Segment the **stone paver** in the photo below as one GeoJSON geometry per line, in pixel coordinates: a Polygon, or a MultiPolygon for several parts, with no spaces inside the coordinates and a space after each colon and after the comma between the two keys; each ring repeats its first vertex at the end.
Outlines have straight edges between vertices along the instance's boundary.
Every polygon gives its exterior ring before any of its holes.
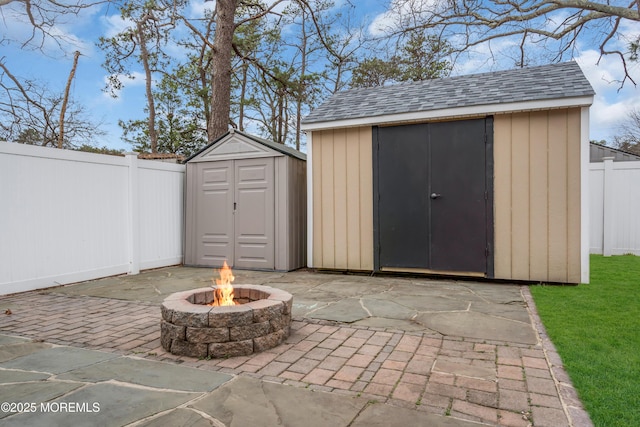
{"type": "Polygon", "coordinates": [[[80,389],[50,403],[49,410],[42,409],[32,412],[17,414],[3,419],[3,426],[59,427],[66,427],[70,425],[107,425],[116,426],[128,424],[188,402],[199,395],[195,393],[182,393],[167,391],[146,390],[142,393],[139,389],[118,384],[103,383],[80,389]],[[70,412],[66,410],[59,410],[62,403],[88,404],[80,411],[70,412]]]}
{"type": "MultiPolygon", "coordinates": [[[[239,396],[250,391],[260,393],[277,388],[278,393],[328,393],[327,400],[363,397],[364,405],[357,404],[347,423],[317,418],[332,425],[379,425],[401,413],[405,420],[430,420],[428,425],[467,425],[466,421],[497,425],[572,425],[572,419],[580,420],[580,427],[588,419],[553,348],[535,316],[535,309],[525,286],[466,284],[395,278],[384,281],[379,278],[314,274],[306,272],[282,273],[239,272],[236,277],[251,283],[279,287],[294,294],[292,333],[284,344],[261,353],[229,359],[200,359],[166,353],[160,345],[159,304],[171,290],[191,289],[179,274],[183,269],[170,270],[177,284],[172,288],[162,270],[146,275],[104,279],[110,283],[111,290],[100,281],[41,292],[30,292],[0,298],[0,308],[11,308],[13,315],[0,316],[0,332],[24,337],[19,339],[0,336],[0,379],[4,369],[14,380],[43,379],[43,375],[58,374],[56,381],[69,380],[106,390],[112,380],[126,383],[123,397],[136,385],[190,396],[194,392],[225,397],[216,414],[195,405],[164,413],[149,411],[142,400],[138,416],[151,426],[185,417],[198,426],[224,418],[240,404],[239,396]],[[191,385],[178,389],[172,380],[189,375],[173,372],[174,368],[194,369],[191,385]],[[144,283],[157,281],[154,287],[164,292],[159,299],[138,286],[128,285],[131,280],[144,283]],[[395,304],[404,306],[395,315],[389,305],[384,308],[383,293],[396,296],[395,304]],[[411,323],[403,319],[407,309],[415,313],[411,323]],[[523,321],[528,309],[533,311],[533,320],[523,321]],[[430,309],[437,312],[421,311],[420,300],[430,309]],[[340,288],[345,285],[346,298],[341,299],[340,288]],[[363,325],[363,319],[376,321],[363,325]],[[134,300],[122,300],[124,294],[134,300]],[[371,316],[375,311],[384,317],[371,316]]],[[[43,418],[22,414],[6,418],[39,423],[43,418]]],[[[266,419],[281,408],[274,404],[263,407],[266,419]]],[[[253,420],[239,415],[232,424],[253,420]]],[[[124,413],[111,421],[128,422],[124,413]]],[[[196,279],[192,288],[202,287],[204,280],[196,279]]],[[[178,407],[177,401],[167,395],[167,402],[178,407]]]]}

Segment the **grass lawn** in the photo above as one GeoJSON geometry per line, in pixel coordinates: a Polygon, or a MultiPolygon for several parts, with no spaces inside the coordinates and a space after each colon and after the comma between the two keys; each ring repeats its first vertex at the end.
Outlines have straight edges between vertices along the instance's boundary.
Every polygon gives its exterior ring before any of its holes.
{"type": "Polygon", "coordinates": [[[590,284],[575,286],[532,286],[531,290],[540,316],[546,329],[562,358],[563,363],[595,426],[640,426],[640,257],[626,256],[607,257],[592,255],[590,284]]]}

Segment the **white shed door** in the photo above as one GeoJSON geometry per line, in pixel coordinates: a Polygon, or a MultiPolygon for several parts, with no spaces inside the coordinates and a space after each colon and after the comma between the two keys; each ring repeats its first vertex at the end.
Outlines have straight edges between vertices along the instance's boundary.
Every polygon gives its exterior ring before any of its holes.
{"type": "Polygon", "coordinates": [[[197,197],[197,212],[196,229],[200,239],[197,256],[198,265],[221,266],[225,260],[231,267],[266,269],[275,269],[274,237],[274,158],[269,158],[247,159],[210,162],[200,164],[199,179],[200,197],[197,197]]]}
{"type": "Polygon", "coordinates": [[[274,158],[259,158],[256,159],[235,160],[235,266],[243,268],[250,268],[271,269],[275,268],[274,239],[274,158]]]}
{"type": "Polygon", "coordinates": [[[196,231],[199,238],[197,250],[197,261],[198,265],[217,266],[222,266],[224,261],[231,263],[233,259],[233,234],[234,226],[233,209],[234,197],[233,184],[234,176],[233,161],[217,161],[198,164],[198,187],[200,191],[199,197],[196,197],[196,231]]]}

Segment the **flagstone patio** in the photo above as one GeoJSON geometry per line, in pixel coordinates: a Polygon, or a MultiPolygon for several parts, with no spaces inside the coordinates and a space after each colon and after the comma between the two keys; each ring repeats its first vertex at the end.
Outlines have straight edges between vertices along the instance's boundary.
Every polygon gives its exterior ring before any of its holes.
{"type": "MultiPolygon", "coordinates": [[[[101,413],[55,414],[60,426],[70,420],[97,420],[113,409],[116,416],[105,419],[108,425],[180,425],[181,421],[221,425],[467,425],[471,422],[511,426],[585,426],[591,423],[540,323],[526,286],[404,277],[376,277],[319,273],[303,270],[287,273],[235,271],[236,284],[260,284],[282,289],[294,295],[291,334],[284,344],[259,354],[221,359],[201,359],[169,354],[160,345],[160,302],[170,293],[208,286],[214,273],[209,269],[174,267],[150,271],[136,276],[120,276],[39,291],[0,297],[0,309],[12,311],[0,318],[0,360],[0,396],[4,402],[29,398],[45,401],[100,401],[101,413]],[[112,406],[134,399],[133,413],[112,406]]],[[[4,414],[3,424],[56,425],[50,413],[4,414]]]]}

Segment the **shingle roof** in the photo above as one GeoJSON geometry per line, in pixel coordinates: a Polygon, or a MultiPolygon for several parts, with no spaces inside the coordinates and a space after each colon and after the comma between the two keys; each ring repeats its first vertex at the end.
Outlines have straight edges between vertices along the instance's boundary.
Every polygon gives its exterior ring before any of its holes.
{"type": "Polygon", "coordinates": [[[577,63],[569,62],[542,66],[413,82],[381,87],[353,89],[336,93],[302,120],[305,124],[397,114],[430,111],[452,108],[520,102],[547,100],[587,96],[593,96],[595,92],[577,63]]]}

